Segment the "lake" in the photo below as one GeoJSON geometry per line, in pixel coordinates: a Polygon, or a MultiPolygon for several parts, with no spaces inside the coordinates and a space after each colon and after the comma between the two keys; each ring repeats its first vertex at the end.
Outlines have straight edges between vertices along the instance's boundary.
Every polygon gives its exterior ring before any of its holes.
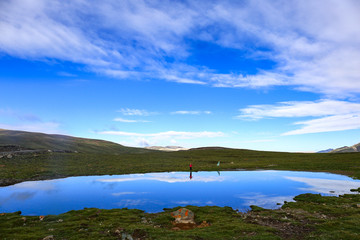
{"type": "Polygon", "coordinates": [[[243,211],[248,210],[250,205],[254,205],[271,209],[279,208],[278,203],[284,203],[284,201],[292,201],[294,196],[304,193],[319,193],[323,195],[329,195],[336,196],[342,194],[351,193],[349,189],[360,188],[360,181],[341,175],[325,173],[284,171],[217,171],[213,172],[177,172],[155,173],[103,176],[94,176],[72,177],[61,179],[41,181],[31,181],[5,187],[0,187],[0,212],[9,212],[22,211],[22,215],[43,215],[64,213],[70,210],[76,210],[93,207],[106,209],[119,208],[135,208],[150,212],[159,212],[166,208],[189,205],[204,206],[208,205],[227,206],[243,211]]]}

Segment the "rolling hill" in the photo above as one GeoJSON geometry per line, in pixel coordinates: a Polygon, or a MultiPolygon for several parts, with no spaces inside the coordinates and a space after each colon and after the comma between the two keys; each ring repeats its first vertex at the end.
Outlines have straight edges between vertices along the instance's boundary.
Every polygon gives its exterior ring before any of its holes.
{"type": "Polygon", "coordinates": [[[338,148],[334,150],[330,152],[332,153],[336,153],[351,152],[360,152],[360,143],[359,143],[357,144],[356,144],[350,147],[346,146],[339,148],[338,148]]]}
{"type": "Polygon", "coordinates": [[[107,141],[101,140],[82,138],[68,136],[64,135],[54,134],[49,134],[10,130],[0,129],[0,146],[6,146],[13,145],[17,146],[18,150],[28,149],[35,150],[69,151],[73,152],[96,153],[112,154],[131,153],[143,153],[153,151],[148,149],[128,147],[115,143],[107,141]]]}

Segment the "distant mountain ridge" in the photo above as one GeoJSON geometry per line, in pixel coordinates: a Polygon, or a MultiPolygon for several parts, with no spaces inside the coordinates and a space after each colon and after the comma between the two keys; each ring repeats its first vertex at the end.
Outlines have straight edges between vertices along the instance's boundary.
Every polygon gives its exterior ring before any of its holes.
{"type": "Polygon", "coordinates": [[[335,149],[330,148],[328,149],[319,151],[316,153],[328,153],[334,150],[335,149]]]}
{"type": "Polygon", "coordinates": [[[348,147],[349,146],[343,146],[345,147],[338,148],[330,152],[332,153],[336,153],[351,152],[360,152],[360,143],[359,143],[357,144],[356,144],[352,146],[348,147]]]}
{"type": "Polygon", "coordinates": [[[35,150],[49,150],[56,151],[73,152],[96,153],[112,154],[131,153],[141,153],[153,151],[148,149],[140,148],[128,147],[115,143],[109,141],[92,139],[74,137],[65,135],[37,133],[33,132],[19,131],[0,129],[0,146],[6,147],[4,146],[18,146],[22,149],[35,150]]]}

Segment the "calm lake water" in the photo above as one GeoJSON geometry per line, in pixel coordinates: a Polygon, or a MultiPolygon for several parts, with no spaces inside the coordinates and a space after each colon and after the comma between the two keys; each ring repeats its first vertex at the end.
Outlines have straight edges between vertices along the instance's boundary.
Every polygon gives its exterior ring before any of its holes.
{"type": "Polygon", "coordinates": [[[350,193],[350,189],[360,188],[360,181],[352,179],[346,176],[324,173],[281,171],[223,171],[221,172],[193,172],[191,176],[189,172],[154,173],[125,175],[73,177],[53,180],[25,182],[10,186],[0,188],[0,212],[9,212],[22,211],[22,215],[42,215],[63,213],[67,211],[93,207],[106,209],[119,208],[135,208],[144,210],[148,212],[160,212],[164,208],[191,205],[204,206],[208,205],[227,206],[244,211],[249,209],[250,204],[272,209],[280,207],[277,203],[281,203],[292,200],[294,196],[304,193],[320,193],[324,195],[336,195],[350,193]]]}

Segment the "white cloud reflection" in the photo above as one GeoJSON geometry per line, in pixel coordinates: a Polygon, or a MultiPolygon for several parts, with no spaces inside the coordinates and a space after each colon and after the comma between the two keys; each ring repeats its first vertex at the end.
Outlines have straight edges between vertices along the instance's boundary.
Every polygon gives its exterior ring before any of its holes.
{"type": "Polygon", "coordinates": [[[283,203],[284,201],[291,202],[289,201],[294,201],[293,198],[295,196],[276,196],[266,195],[262,193],[256,192],[252,192],[254,193],[249,193],[239,194],[235,195],[235,197],[243,200],[244,201],[243,205],[246,206],[254,205],[259,206],[265,208],[274,208],[277,204],[278,203],[283,203]]]}
{"type": "Polygon", "coordinates": [[[55,185],[54,183],[59,180],[51,180],[49,181],[35,181],[23,182],[12,186],[13,188],[18,189],[36,190],[47,191],[52,191],[56,189],[55,185]]]}
{"type": "Polygon", "coordinates": [[[130,195],[141,194],[145,194],[148,192],[116,192],[118,193],[113,193],[110,195],[117,196],[130,195]]]}
{"type": "Polygon", "coordinates": [[[300,188],[298,189],[302,190],[307,191],[312,191],[320,193],[328,194],[339,195],[350,193],[350,189],[360,188],[360,181],[348,180],[340,180],[324,179],[316,178],[296,177],[286,176],[285,178],[290,180],[307,184],[310,187],[300,188]],[[330,193],[330,191],[334,191],[332,192],[330,193]]]}
{"type": "Polygon", "coordinates": [[[225,180],[224,177],[218,176],[197,176],[196,173],[193,173],[193,177],[191,180],[189,177],[189,173],[156,173],[152,174],[136,174],[128,175],[123,177],[111,178],[97,179],[96,181],[108,183],[115,182],[125,182],[132,181],[149,180],[165,182],[171,183],[184,182],[213,182],[217,181],[220,182],[225,180]]]}
{"type": "Polygon", "coordinates": [[[206,202],[198,200],[187,200],[189,201],[184,200],[182,201],[173,201],[173,203],[184,206],[187,205],[195,205],[199,206],[210,205],[217,205],[212,201],[206,201],[206,202]]]}

